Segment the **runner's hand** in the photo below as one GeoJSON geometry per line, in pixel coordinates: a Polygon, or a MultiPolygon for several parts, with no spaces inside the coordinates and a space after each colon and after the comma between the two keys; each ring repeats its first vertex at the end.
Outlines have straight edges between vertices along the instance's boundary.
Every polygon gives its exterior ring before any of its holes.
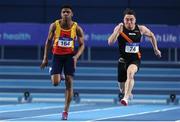
{"type": "Polygon", "coordinates": [[[42,64],[40,66],[41,69],[44,69],[48,64],[48,59],[43,59],[42,64]]]}
{"type": "Polygon", "coordinates": [[[117,27],[115,28],[115,32],[118,33],[120,32],[123,25],[123,23],[119,23],[117,27]]]}
{"type": "Polygon", "coordinates": [[[161,51],[157,49],[155,50],[154,51],[155,55],[159,57],[159,58],[163,57],[161,55],[161,51]]]}

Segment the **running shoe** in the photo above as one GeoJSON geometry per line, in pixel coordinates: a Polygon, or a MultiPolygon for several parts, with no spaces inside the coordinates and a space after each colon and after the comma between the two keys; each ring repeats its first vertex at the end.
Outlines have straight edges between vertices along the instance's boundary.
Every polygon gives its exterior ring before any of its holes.
{"type": "Polygon", "coordinates": [[[127,99],[123,99],[120,101],[122,105],[127,106],[128,104],[128,100],[127,99]]]}
{"type": "Polygon", "coordinates": [[[63,112],[62,115],[62,120],[67,120],[68,116],[68,112],[63,112]]]}

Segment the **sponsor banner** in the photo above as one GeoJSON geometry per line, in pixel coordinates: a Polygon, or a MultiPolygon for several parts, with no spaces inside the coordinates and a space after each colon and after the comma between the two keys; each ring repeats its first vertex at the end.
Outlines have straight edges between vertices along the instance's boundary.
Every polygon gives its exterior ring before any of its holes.
{"type": "MultiPolygon", "coordinates": [[[[0,45],[44,45],[45,41],[47,37],[49,26],[49,24],[45,24],[25,23],[1,23],[0,26],[0,45]]],[[[84,31],[85,37],[85,42],[86,46],[91,47],[107,47],[108,45],[107,40],[110,35],[113,31],[115,26],[117,25],[113,24],[80,24],[84,31]]],[[[155,25],[145,25],[150,29],[151,29],[155,36],[157,40],[158,44],[159,47],[164,48],[176,48],[180,47],[180,26],[175,26],[155,25]]],[[[142,41],[140,45],[143,47],[148,47],[146,48],[152,47],[148,37],[142,37],[142,41]]],[[[117,43],[115,43],[114,46],[117,46],[117,43]]]]}

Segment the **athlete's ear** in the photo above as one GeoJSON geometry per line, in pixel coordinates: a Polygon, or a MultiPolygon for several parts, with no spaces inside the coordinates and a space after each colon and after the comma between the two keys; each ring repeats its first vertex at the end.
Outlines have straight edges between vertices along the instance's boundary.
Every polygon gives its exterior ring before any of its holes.
{"type": "Polygon", "coordinates": [[[73,11],[72,13],[72,18],[73,16],[73,11]]]}
{"type": "Polygon", "coordinates": [[[125,23],[125,18],[124,16],[122,20],[123,24],[125,23]]]}
{"type": "Polygon", "coordinates": [[[134,20],[134,23],[136,23],[136,17],[134,20]]]}

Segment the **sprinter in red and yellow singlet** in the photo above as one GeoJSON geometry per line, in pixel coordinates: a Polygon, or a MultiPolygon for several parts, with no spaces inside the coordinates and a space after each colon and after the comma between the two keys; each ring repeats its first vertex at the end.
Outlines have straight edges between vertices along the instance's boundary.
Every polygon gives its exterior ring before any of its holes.
{"type": "Polygon", "coordinates": [[[54,86],[58,85],[62,78],[61,74],[64,70],[65,78],[66,91],[65,96],[65,105],[64,110],[62,114],[62,120],[67,120],[68,116],[68,112],[73,93],[73,78],[76,66],[77,61],[81,54],[83,53],[84,49],[84,36],[82,28],[75,22],[71,20],[73,16],[72,7],[68,5],[64,5],[61,9],[61,19],[57,20],[50,25],[48,36],[46,42],[44,51],[44,55],[42,63],[40,67],[43,69],[48,65],[48,52],[51,47],[52,42],[53,44],[52,50],[53,56],[52,63],[50,72],[51,74],[51,80],[54,86]],[[79,47],[77,52],[75,52],[75,40],[77,40],[79,47]]]}

